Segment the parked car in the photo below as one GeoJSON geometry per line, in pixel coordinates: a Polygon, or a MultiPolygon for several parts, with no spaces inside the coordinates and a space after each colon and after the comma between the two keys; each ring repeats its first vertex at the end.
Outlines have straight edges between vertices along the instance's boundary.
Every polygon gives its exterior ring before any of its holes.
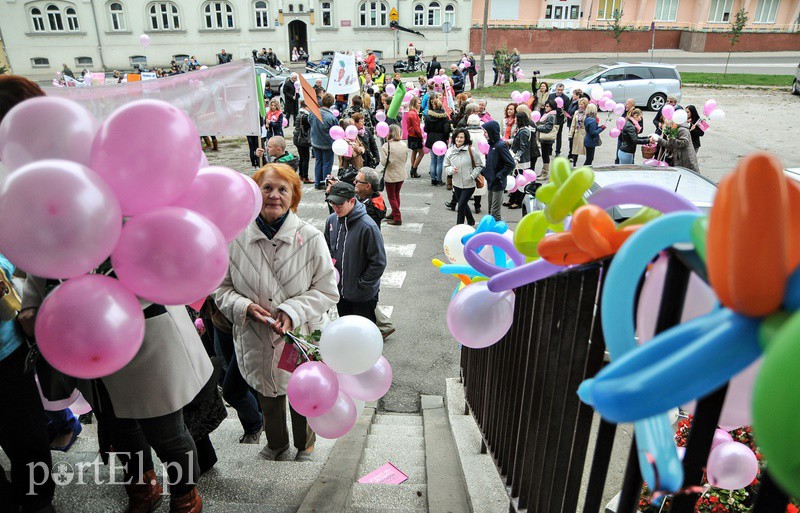
{"type": "Polygon", "coordinates": [[[793,82],[792,91],[792,93],[796,95],[800,95],[800,64],[798,64],[798,66],[796,70],[793,82]]]}
{"type": "MultiPolygon", "coordinates": [[[[611,184],[622,182],[638,182],[659,185],[675,192],[691,201],[701,210],[706,213],[710,210],[717,190],[717,185],[703,176],[689,169],[678,167],[657,168],[635,165],[616,165],[591,167],[595,173],[595,182],[585,196],[588,196],[611,184]]],[[[544,205],[535,198],[535,192],[539,184],[530,183],[525,189],[526,194],[522,204],[523,215],[532,212],[543,209],[544,205]]],[[[635,214],[642,207],[638,205],[622,205],[613,208],[610,213],[615,221],[621,222],[635,214]]]]}
{"type": "MultiPolygon", "coordinates": [[[[572,89],[579,88],[586,92],[595,84],[601,85],[604,89],[612,92],[614,101],[624,103],[626,99],[633,98],[637,106],[656,111],[663,107],[668,96],[675,96],[680,103],[682,94],[681,90],[682,84],[681,77],[675,66],[667,64],[653,63],[619,63],[596,65],[580,72],[573,77],[559,81],[564,84],[566,94],[570,97],[572,89]]],[[[555,83],[551,88],[551,92],[555,92],[555,83]]]]}
{"type": "MultiPolygon", "coordinates": [[[[262,81],[266,78],[270,85],[273,91],[280,91],[281,109],[284,105],[282,89],[284,82],[289,78],[291,71],[287,69],[277,69],[261,65],[255,65],[256,73],[262,75],[262,81]]],[[[318,73],[303,73],[302,75],[309,83],[313,87],[317,79],[322,79],[322,86],[327,88],[328,76],[318,73]]]]}

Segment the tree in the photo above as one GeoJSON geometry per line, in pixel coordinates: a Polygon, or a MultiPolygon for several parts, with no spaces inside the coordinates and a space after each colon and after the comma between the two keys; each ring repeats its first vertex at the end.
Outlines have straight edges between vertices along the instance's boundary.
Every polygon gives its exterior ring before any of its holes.
{"type": "Polygon", "coordinates": [[[481,41],[480,69],[478,71],[478,87],[484,87],[485,71],[486,42],[487,38],[487,30],[489,11],[489,0],[484,0],[484,8],[481,41]]]}
{"type": "Polygon", "coordinates": [[[738,41],[748,21],[748,14],[743,6],[736,14],[731,24],[730,43],[729,52],[726,61],[724,72],[724,78],[727,74],[728,65],[733,48],[738,41]]]}
{"type": "Polygon", "coordinates": [[[8,68],[4,65],[0,65],[0,75],[6,74],[8,72],[8,68]]]}
{"type": "Polygon", "coordinates": [[[630,27],[622,23],[623,13],[623,9],[614,9],[612,16],[612,22],[609,23],[612,38],[615,40],[617,48],[617,59],[619,59],[619,50],[621,43],[623,33],[631,29],[630,27]]]}

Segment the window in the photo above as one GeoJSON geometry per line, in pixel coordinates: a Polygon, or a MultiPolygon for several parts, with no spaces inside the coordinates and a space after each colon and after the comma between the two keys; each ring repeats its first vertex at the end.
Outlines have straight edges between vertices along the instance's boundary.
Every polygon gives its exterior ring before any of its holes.
{"type": "Polygon", "coordinates": [[[263,1],[256,1],[254,5],[255,9],[255,28],[269,28],[269,6],[267,2],[263,1]]]}
{"type": "Polygon", "coordinates": [[[123,5],[118,2],[114,2],[109,5],[110,27],[112,31],[125,31],[127,28],[123,5]]]}
{"type": "Polygon", "coordinates": [[[93,65],[93,58],[91,57],[76,57],[75,60],[76,66],[81,67],[92,67],[93,65]]]}
{"type": "Polygon", "coordinates": [[[428,26],[441,26],[441,10],[440,6],[438,2],[431,2],[428,7],[428,26]]]}
{"type": "Polygon", "coordinates": [[[294,12],[294,6],[293,4],[289,4],[288,7],[288,11],[291,12],[289,13],[294,12]]]}
{"type": "Polygon", "coordinates": [[[656,5],[654,19],[655,21],[672,22],[676,21],[677,17],[678,3],[679,0],[657,0],[656,5]]]}
{"type": "Polygon", "coordinates": [[[754,17],[754,23],[775,23],[777,10],[779,5],[779,0],[759,0],[754,17]]]}
{"type": "Polygon", "coordinates": [[[38,8],[33,8],[30,12],[34,32],[41,32],[45,31],[44,19],[41,10],[38,8]]]}
{"type": "Polygon", "coordinates": [[[444,10],[444,22],[450,23],[451,27],[455,27],[455,6],[452,4],[448,4],[444,10]]]}
{"type": "Polygon", "coordinates": [[[190,59],[190,56],[186,54],[177,54],[173,56],[173,60],[178,64],[182,64],[185,59],[190,59]]]}
{"type": "Polygon", "coordinates": [[[425,26],[425,9],[422,4],[418,4],[414,6],[413,13],[413,26],[425,26]]]}
{"type": "Polygon", "coordinates": [[[676,69],[671,68],[653,67],[649,68],[652,73],[654,78],[659,79],[670,79],[679,80],[676,69]]]}
{"type": "Polygon", "coordinates": [[[230,3],[226,1],[207,2],[203,7],[204,19],[204,27],[207,29],[230,29],[234,28],[234,20],[233,9],[230,3]]]}
{"type": "Polygon", "coordinates": [[[608,82],[617,82],[625,80],[625,73],[623,68],[617,68],[606,72],[599,76],[597,80],[591,82],[596,84],[602,80],[608,82]]]}
{"type": "Polygon", "coordinates": [[[711,0],[709,12],[709,17],[708,21],[711,23],[726,23],[730,21],[730,15],[731,13],[733,0],[711,0]]]}
{"type": "Polygon", "coordinates": [[[552,14],[553,10],[552,9],[552,5],[547,5],[546,8],[545,18],[548,19],[552,19],[552,14]]]}
{"type": "Polygon", "coordinates": [[[648,80],[653,78],[652,74],[649,68],[643,67],[630,66],[626,68],[626,80],[648,80]]]}
{"type": "Polygon", "coordinates": [[[32,67],[37,68],[50,68],[49,59],[40,57],[36,57],[31,59],[32,67]]]}
{"type": "Polygon", "coordinates": [[[48,19],[49,29],[51,31],[64,31],[64,26],[61,12],[57,6],[53,5],[48,5],[46,9],[48,19]]]}
{"type": "Polygon", "coordinates": [[[75,8],[70,7],[65,10],[68,28],[71,31],[79,31],[79,24],[77,14],[75,8]]]}
{"type": "Polygon", "coordinates": [[[299,4],[298,7],[298,12],[300,12],[300,13],[304,12],[304,6],[303,4],[299,4]]]}
{"type": "Polygon", "coordinates": [[[598,5],[598,11],[597,20],[612,20],[616,11],[622,10],[622,0],[599,0],[598,5]]]}
{"type": "Polygon", "coordinates": [[[135,56],[131,56],[129,59],[132,68],[134,65],[145,66],[146,66],[147,62],[147,60],[146,56],[142,56],[139,55],[135,56]]]}
{"type": "Polygon", "coordinates": [[[579,6],[575,5],[574,5],[570,7],[570,19],[576,20],[579,19],[579,6]]]}
{"type": "Polygon", "coordinates": [[[360,11],[360,26],[369,27],[383,27],[387,25],[387,19],[388,9],[387,4],[382,1],[365,1],[360,4],[359,13],[360,11]]]}
{"type": "Polygon", "coordinates": [[[332,2],[322,2],[320,8],[321,12],[322,24],[323,27],[332,27],[333,24],[332,19],[332,2]]]}
{"type": "Polygon", "coordinates": [[[179,11],[177,6],[172,2],[159,2],[150,5],[149,9],[150,25],[151,30],[180,30],[181,26],[179,11]]]}

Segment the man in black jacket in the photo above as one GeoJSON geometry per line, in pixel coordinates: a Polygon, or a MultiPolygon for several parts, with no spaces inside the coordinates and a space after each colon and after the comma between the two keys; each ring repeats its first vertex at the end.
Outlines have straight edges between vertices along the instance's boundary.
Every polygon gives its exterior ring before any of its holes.
{"type": "Polygon", "coordinates": [[[451,72],[451,76],[453,80],[453,89],[455,94],[459,94],[464,92],[465,84],[465,78],[463,72],[459,69],[457,65],[451,64],[450,68],[451,72]]]}
{"type": "Polygon", "coordinates": [[[564,93],[564,87],[563,83],[558,83],[556,86],[556,91],[548,96],[548,101],[555,101],[556,98],[561,98],[563,102],[562,106],[557,109],[556,123],[558,124],[558,131],[555,144],[555,156],[559,156],[561,151],[562,143],[562,134],[563,128],[566,118],[564,109],[570,105],[570,100],[564,93]]]}
{"type": "Polygon", "coordinates": [[[438,74],[441,68],[441,64],[437,61],[437,57],[433,56],[427,65],[426,75],[428,79],[432,79],[436,75],[438,74]]]}
{"type": "Polygon", "coordinates": [[[496,221],[501,221],[501,209],[507,178],[514,170],[516,163],[506,143],[500,138],[500,124],[493,120],[482,124],[490,147],[483,173],[485,177],[488,190],[489,213],[493,216],[496,221]]]}
{"type": "Polygon", "coordinates": [[[269,67],[277,68],[281,63],[277,56],[270,47],[266,56],[266,62],[269,67]]]}
{"type": "Polygon", "coordinates": [[[232,61],[232,55],[226,53],[225,49],[222,49],[220,53],[218,54],[217,55],[218,63],[220,64],[224,64],[232,61]]]}
{"type": "Polygon", "coordinates": [[[291,118],[294,117],[296,126],[298,108],[297,101],[297,89],[296,84],[299,79],[297,73],[292,73],[288,79],[283,84],[282,90],[284,101],[284,108],[283,112],[287,123],[291,122],[291,118]]]}

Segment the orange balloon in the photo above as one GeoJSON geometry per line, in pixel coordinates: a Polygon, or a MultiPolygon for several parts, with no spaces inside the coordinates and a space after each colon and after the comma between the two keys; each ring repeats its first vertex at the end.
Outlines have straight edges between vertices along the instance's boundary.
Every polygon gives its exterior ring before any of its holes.
{"type": "Polygon", "coordinates": [[[710,214],[707,243],[707,263],[710,282],[723,305],[746,316],[759,317],[768,315],[776,311],[782,303],[787,279],[800,262],[800,244],[799,223],[795,218],[800,201],[800,188],[784,175],[780,162],[769,153],[759,152],[743,158],[734,171],[720,182],[716,199],[710,214]]]}
{"type": "Polygon", "coordinates": [[[539,242],[538,251],[540,257],[551,264],[564,266],[569,265],[576,265],[592,261],[593,259],[592,255],[583,251],[577,244],[573,236],[572,232],[564,232],[550,235],[544,238],[539,242]]]}

